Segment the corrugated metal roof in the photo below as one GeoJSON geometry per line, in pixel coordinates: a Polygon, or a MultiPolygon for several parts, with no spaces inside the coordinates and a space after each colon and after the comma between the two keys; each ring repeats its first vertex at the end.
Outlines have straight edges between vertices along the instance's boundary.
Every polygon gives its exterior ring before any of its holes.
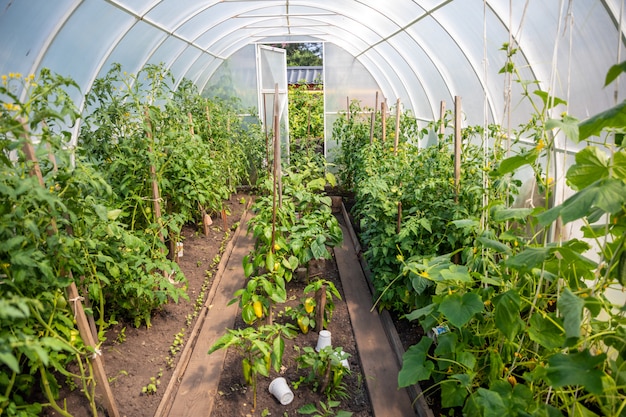
{"type": "Polygon", "coordinates": [[[287,80],[288,84],[323,84],[323,66],[293,66],[291,67],[287,67],[287,80]]]}

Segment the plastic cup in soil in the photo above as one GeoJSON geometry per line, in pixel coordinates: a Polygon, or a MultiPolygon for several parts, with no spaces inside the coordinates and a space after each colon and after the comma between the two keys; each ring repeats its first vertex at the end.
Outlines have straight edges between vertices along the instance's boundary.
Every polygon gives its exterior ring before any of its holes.
{"type": "Polygon", "coordinates": [[[324,348],[328,346],[331,346],[331,332],[327,330],[322,330],[319,332],[317,344],[315,350],[318,352],[322,350],[324,348]]]}
{"type": "Polygon", "coordinates": [[[271,382],[269,386],[269,392],[283,405],[288,405],[293,401],[294,395],[287,383],[286,379],[282,377],[278,377],[271,382]]]}

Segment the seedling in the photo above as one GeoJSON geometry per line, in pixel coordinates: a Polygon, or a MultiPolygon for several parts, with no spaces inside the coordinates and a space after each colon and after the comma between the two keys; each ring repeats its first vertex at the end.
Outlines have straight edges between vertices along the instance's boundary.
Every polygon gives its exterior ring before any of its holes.
{"type": "Polygon", "coordinates": [[[299,414],[307,415],[311,415],[314,417],[350,417],[353,413],[348,411],[340,410],[336,411],[332,409],[340,405],[340,402],[338,401],[329,400],[327,404],[320,400],[320,405],[318,409],[314,404],[307,404],[301,407],[297,410],[299,414]]]}
{"type": "MultiPolygon", "coordinates": [[[[343,365],[341,362],[351,356],[340,347],[333,348],[329,345],[318,352],[311,347],[306,346],[302,350],[305,352],[297,358],[298,369],[309,369],[309,374],[300,378],[297,382],[294,383],[294,388],[298,388],[301,383],[310,384],[313,390],[324,394],[328,399],[341,398],[348,398],[347,389],[343,379],[344,376],[350,374],[350,370],[343,365]]],[[[295,350],[301,349],[296,346],[295,350]]]]}

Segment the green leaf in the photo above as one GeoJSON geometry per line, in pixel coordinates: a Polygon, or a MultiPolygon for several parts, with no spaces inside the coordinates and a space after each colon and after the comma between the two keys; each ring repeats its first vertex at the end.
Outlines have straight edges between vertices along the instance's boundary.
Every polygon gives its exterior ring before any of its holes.
{"type": "Polygon", "coordinates": [[[493,215],[493,219],[498,222],[513,221],[517,221],[524,220],[532,213],[533,209],[531,208],[500,208],[496,210],[495,209],[493,215]]]}
{"type": "Polygon", "coordinates": [[[544,247],[536,248],[534,247],[528,247],[521,252],[505,260],[506,266],[514,268],[518,270],[527,271],[539,266],[550,256],[550,247],[544,247]]]}
{"type": "Polygon", "coordinates": [[[546,129],[560,129],[569,139],[573,141],[578,142],[579,130],[578,124],[579,120],[578,119],[568,115],[565,115],[562,120],[554,119],[548,119],[545,125],[546,129]]]}
{"type": "Polygon", "coordinates": [[[490,249],[498,253],[510,254],[511,250],[508,246],[496,240],[487,238],[483,236],[481,236],[476,239],[483,247],[490,249]]]}
{"type": "Polygon", "coordinates": [[[427,380],[430,376],[434,368],[434,363],[427,359],[428,351],[433,342],[432,339],[423,337],[418,344],[409,347],[407,351],[403,355],[403,360],[402,367],[398,375],[398,385],[400,388],[409,386],[423,380],[427,380]]]}
{"type": "Polygon", "coordinates": [[[472,416],[475,415],[479,415],[483,417],[501,417],[506,416],[506,407],[502,398],[498,393],[484,388],[480,388],[475,392],[473,393],[466,403],[464,410],[464,415],[472,416]]]}
{"type": "Polygon", "coordinates": [[[447,281],[451,281],[457,283],[470,283],[473,281],[470,275],[467,267],[462,265],[451,265],[449,268],[445,269],[440,272],[442,278],[447,281]]]}
{"type": "Polygon", "coordinates": [[[10,352],[0,352],[0,362],[5,364],[12,371],[18,374],[20,373],[20,370],[18,361],[16,357],[10,352]]]}
{"type": "Polygon", "coordinates": [[[470,377],[464,373],[463,375],[454,375],[449,379],[442,383],[441,388],[441,403],[442,407],[446,408],[459,407],[463,405],[469,392],[466,384],[460,382],[458,377],[470,377]]]}
{"type": "Polygon", "coordinates": [[[323,238],[323,236],[318,236],[318,239],[311,243],[311,250],[315,259],[322,259],[326,257],[328,252],[325,245],[325,241],[324,239],[320,239],[320,237],[323,238]]]}
{"type": "Polygon", "coordinates": [[[626,182],[626,149],[621,149],[614,153],[612,162],[611,167],[612,165],[612,173],[614,177],[626,182]]]}
{"type": "Polygon", "coordinates": [[[622,181],[609,178],[605,178],[597,181],[578,192],[566,200],[560,205],[542,213],[537,216],[540,224],[545,226],[551,223],[560,216],[565,224],[583,217],[593,215],[593,208],[598,208],[607,213],[613,214],[618,212],[626,201],[626,184],[622,181]]]}
{"type": "Polygon", "coordinates": [[[493,174],[497,176],[502,176],[506,174],[511,173],[521,167],[525,165],[530,165],[536,161],[540,153],[536,148],[532,148],[532,149],[526,152],[507,158],[503,160],[493,174]]]}
{"type": "Polygon", "coordinates": [[[626,126],[626,100],[605,111],[597,114],[579,124],[579,140],[584,140],[591,136],[599,136],[602,131],[607,129],[614,128],[618,129],[626,126]]]}
{"type": "Polygon", "coordinates": [[[588,146],[576,153],[575,160],[575,164],[570,167],[567,172],[567,182],[576,190],[582,189],[590,185],[600,178],[609,178],[609,163],[606,153],[600,151],[598,147],[592,146],[588,146]]]}
{"type": "Polygon", "coordinates": [[[493,302],[495,306],[495,322],[496,326],[508,340],[514,340],[523,327],[524,323],[520,317],[520,313],[521,299],[518,293],[512,289],[493,298],[493,302]]]}
{"type": "Polygon", "coordinates": [[[580,339],[583,308],[585,304],[584,300],[573,293],[569,288],[565,288],[557,300],[557,306],[563,317],[564,323],[565,334],[568,339],[574,338],[575,340],[580,339]]]}
{"type": "Polygon", "coordinates": [[[556,318],[554,314],[546,315],[538,313],[534,313],[530,320],[528,332],[530,339],[549,350],[561,347],[565,341],[565,334],[563,329],[554,323],[561,320],[556,318]]]}
{"type": "Polygon", "coordinates": [[[313,404],[307,404],[297,409],[298,413],[306,415],[311,414],[318,412],[318,411],[315,405],[313,404]]]}
{"type": "Polygon", "coordinates": [[[611,67],[607,73],[605,81],[605,87],[607,86],[617,78],[622,72],[626,72],[626,61],[623,61],[622,63],[616,64],[611,67]]]}
{"type": "Polygon", "coordinates": [[[459,328],[463,326],[471,319],[473,315],[483,311],[484,307],[480,296],[471,292],[469,292],[462,295],[455,293],[445,296],[439,307],[439,311],[447,318],[450,323],[459,328]]]}
{"type": "Polygon", "coordinates": [[[547,109],[549,109],[556,106],[560,104],[567,105],[567,101],[564,100],[554,96],[551,96],[548,92],[539,90],[535,90],[533,93],[542,99],[543,102],[547,109]]]}
{"type": "Polygon", "coordinates": [[[588,392],[599,395],[603,394],[603,388],[602,379],[604,374],[599,368],[606,359],[606,354],[595,355],[591,355],[588,350],[567,354],[559,353],[554,355],[548,359],[548,366],[546,369],[546,377],[553,387],[560,387],[572,385],[583,386],[588,392]]]}

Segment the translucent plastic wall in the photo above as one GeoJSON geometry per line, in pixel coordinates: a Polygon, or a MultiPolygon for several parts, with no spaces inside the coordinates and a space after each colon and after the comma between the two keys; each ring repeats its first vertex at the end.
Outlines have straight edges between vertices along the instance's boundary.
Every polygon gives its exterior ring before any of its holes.
{"type": "Polygon", "coordinates": [[[220,65],[215,69],[212,75],[206,82],[202,91],[203,95],[209,97],[237,97],[240,101],[242,109],[253,109],[258,110],[258,84],[256,66],[256,52],[255,45],[249,45],[234,53],[231,57],[225,61],[219,61],[220,65]]]}
{"type": "Polygon", "coordinates": [[[364,66],[350,54],[335,45],[328,43],[324,45],[324,66],[325,118],[325,152],[328,160],[333,161],[333,149],[338,145],[332,137],[332,126],[341,113],[346,113],[349,101],[356,100],[360,102],[362,107],[374,108],[377,92],[382,97],[379,86],[364,66]]]}

